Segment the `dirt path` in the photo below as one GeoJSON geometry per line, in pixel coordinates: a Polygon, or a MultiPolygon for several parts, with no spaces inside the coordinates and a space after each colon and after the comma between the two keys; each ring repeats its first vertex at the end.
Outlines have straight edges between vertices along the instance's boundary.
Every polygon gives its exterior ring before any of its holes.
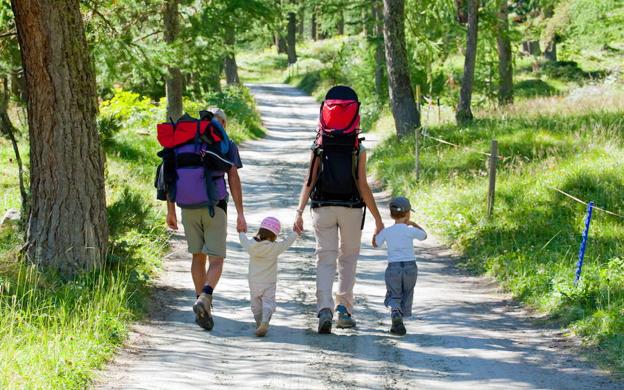
{"type": "MultiPolygon", "coordinates": [[[[190,261],[182,237],[174,237],[174,251],[166,261],[152,317],[148,322],[136,326],[128,346],[103,375],[97,387],[121,389],[238,388],[335,388],[517,389],[521,388],[584,389],[614,389],[621,386],[589,368],[574,355],[565,353],[566,345],[560,332],[537,328],[527,321],[525,313],[484,279],[467,276],[457,271],[449,252],[432,240],[418,250],[420,273],[415,295],[415,318],[407,322],[408,335],[399,339],[388,334],[388,314],[382,303],[385,290],[383,275],[385,264],[382,251],[373,250],[369,243],[373,227],[370,218],[366,226],[356,285],[358,329],[336,331],[331,335],[316,335],[314,244],[310,232],[281,258],[278,288],[278,308],[268,336],[264,339],[254,338],[246,275],[247,260],[235,235],[234,216],[230,215],[227,258],[224,274],[215,294],[215,329],[210,334],[195,326],[191,307],[194,297],[189,269],[190,261]]],[[[241,172],[244,186],[246,214],[250,229],[256,229],[262,217],[271,214],[278,216],[288,228],[291,224],[318,112],[318,103],[294,88],[283,85],[250,85],[268,131],[266,139],[245,144],[241,152],[245,167],[241,172]]],[[[310,216],[306,215],[306,228],[310,229],[310,216]]],[[[379,196],[383,210],[387,200],[379,196]]]]}

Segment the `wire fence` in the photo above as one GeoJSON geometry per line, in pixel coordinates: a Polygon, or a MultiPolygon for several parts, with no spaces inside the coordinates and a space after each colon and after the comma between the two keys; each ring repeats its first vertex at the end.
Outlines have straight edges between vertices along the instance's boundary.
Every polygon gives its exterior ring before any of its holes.
{"type": "MultiPolygon", "coordinates": [[[[432,110],[433,99],[425,99],[429,105],[424,123],[421,127],[415,129],[415,159],[416,180],[420,180],[420,145],[419,138],[423,137],[439,143],[486,156],[488,160],[488,172],[489,180],[487,200],[487,214],[488,218],[493,218],[496,187],[497,160],[504,161],[509,158],[498,154],[498,144],[497,140],[491,140],[491,149],[489,153],[465,145],[461,145],[441,138],[430,135],[427,128],[429,114],[432,110]]],[[[585,201],[576,196],[555,187],[547,186],[546,187],[558,193],[575,202],[585,205],[587,208],[581,242],[576,267],[574,285],[577,285],[581,276],[583,266],[586,247],[588,241],[589,231],[593,210],[599,211],[613,217],[624,219],[624,215],[596,206],[594,201],[585,201]]],[[[421,112],[420,97],[420,89],[418,85],[416,89],[418,111],[421,112]]],[[[438,122],[440,122],[440,104],[438,98],[438,122]]]]}
{"type": "MultiPolygon", "coordinates": [[[[511,157],[498,154],[498,149],[496,146],[496,154],[490,153],[467,146],[452,142],[429,134],[427,126],[429,112],[433,111],[433,99],[424,97],[423,98],[428,104],[427,116],[422,126],[416,130],[416,134],[417,140],[416,145],[419,147],[418,137],[426,138],[437,142],[446,145],[485,156],[489,159],[493,159],[504,161],[511,157]]],[[[590,202],[583,200],[560,189],[550,186],[546,187],[557,192],[581,204],[588,206],[590,202]]],[[[624,218],[624,215],[599,207],[592,203],[592,209],[599,211],[618,218],[624,218]]],[[[495,185],[495,180],[492,180],[493,175],[495,178],[496,164],[492,164],[491,160],[488,169],[491,180],[491,187],[495,185]]],[[[493,208],[493,199],[489,199],[495,195],[492,192],[495,188],[490,188],[488,198],[488,216],[492,215],[490,208],[493,208]]],[[[421,113],[420,97],[420,88],[416,88],[418,108],[421,113]]],[[[419,170],[420,163],[416,161],[417,170],[419,170]]],[[[492,140],[492,145],[497,144],[497,140],[492,140]]],[[[417,151],[415,156],[419,157],[419,151],[417,151]]],[[[440,105],[439,98],[436,104],[440,105]]]]}

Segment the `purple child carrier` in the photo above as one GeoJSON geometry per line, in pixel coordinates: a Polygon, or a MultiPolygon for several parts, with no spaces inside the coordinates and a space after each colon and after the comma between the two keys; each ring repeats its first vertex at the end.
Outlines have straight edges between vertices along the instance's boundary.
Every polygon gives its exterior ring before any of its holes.
{"type": "MultiPolygon", "coordinates": [[[[224,130],[215,119],[210,118],[221,133],[223,138],[218,141],[206,137],[198,132],[196,137],[192,140],[172,148],[165,148],[158,155],[164,159],[158,171],[163,173],[168,200],[175,201],[180,208],[208,208],[211,216],[214,216],[214,208],[220,200],[224,199],[228,195],[225,186],[224,175],[234,164],[225,157],[230,142],[224,130]]],[[[195,121],[199,124],[198,120],[185,115],[179,121],[195,121]]]]}

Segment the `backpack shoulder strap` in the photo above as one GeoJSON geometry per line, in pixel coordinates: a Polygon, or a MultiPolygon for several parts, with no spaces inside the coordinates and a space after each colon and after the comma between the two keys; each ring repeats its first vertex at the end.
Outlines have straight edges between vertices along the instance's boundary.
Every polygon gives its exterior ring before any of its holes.
{"type": "MultiPolygon", "coordinates": [[[[314,165],[317,159],[319,159],[319,156],[322,152],[321,148],[317,145],[316,144],[314,148],[312,151],[312,156],[310,162],[308,177],[308,180],[306,186],[308,187],[311,185],[312,181],[312,177],[314,165]]],[[[317,179],[320,174],[320,169],[318,173],[317,171],[317,179]]]]}
{"type": "Polygon", "coordinates": [[[362,141],[366,140],[365,139],[364,137],[359,137],[361,138],[357,138],[357,146],[355,147],[354,156],[354,161],[353,165],[354,169],[354,177],[356,181],[356,186],[359,179],[359,158],[361,150],[362,141]]]}

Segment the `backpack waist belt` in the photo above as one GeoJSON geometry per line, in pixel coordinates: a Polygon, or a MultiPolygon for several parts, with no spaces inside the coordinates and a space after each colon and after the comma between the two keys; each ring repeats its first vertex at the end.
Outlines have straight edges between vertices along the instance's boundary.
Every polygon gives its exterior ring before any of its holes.
{"type": "Polygon", "coordinates": [[[331,206],[336,206],[350,208],[364,208],[365,206],[364,201],[348,201],[334,200],[336,201],[330,200],[312,200],[310,208],[315,208],[331,206]]]}

